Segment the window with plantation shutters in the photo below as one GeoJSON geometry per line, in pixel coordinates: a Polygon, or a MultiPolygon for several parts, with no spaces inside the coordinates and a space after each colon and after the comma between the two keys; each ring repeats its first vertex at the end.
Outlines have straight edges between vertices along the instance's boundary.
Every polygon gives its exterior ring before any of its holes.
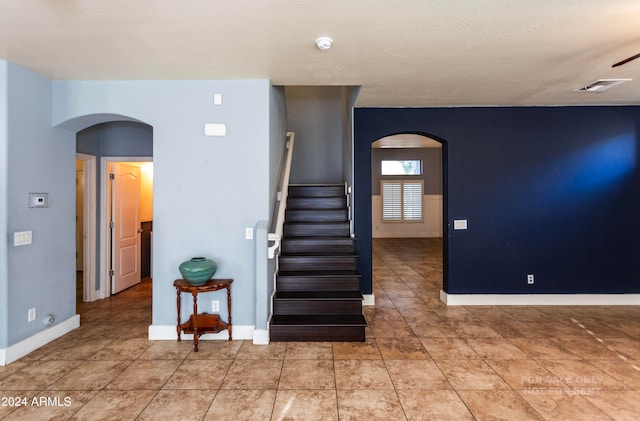
{"type": "Polygon", "coordinates": [[[394,222],[415,222],[422,221],[422,207],[423,185],[423,181],[383,181],[382,184],[383,221],[394,222]]]}

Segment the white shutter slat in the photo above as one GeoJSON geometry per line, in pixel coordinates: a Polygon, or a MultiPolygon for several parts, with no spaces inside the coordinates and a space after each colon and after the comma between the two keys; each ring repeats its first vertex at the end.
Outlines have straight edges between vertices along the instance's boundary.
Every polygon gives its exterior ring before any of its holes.
{"type": "Polygon", "coordinates": [[[383,185],[383,220],[390,221],[402,221],[402,183],[395,183],[385,182],[383,185]]]}
{"type": "Polygon", "coordinates": [[[422,183],[417,183],[405,182],[403,185],[403,219],[407,221],[418,221],[422,220],[422,183]]]}

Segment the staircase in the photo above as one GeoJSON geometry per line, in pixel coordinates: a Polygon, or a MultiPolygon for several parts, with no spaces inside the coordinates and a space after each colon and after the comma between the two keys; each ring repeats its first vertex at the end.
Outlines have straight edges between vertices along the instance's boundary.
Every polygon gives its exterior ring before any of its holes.
{"type": "Polygon", "coordinates": [[[353,239],[350,234],[350,224],[344,185],[289,185],[287,206],[281,246],[270,330],[270,341],[364,341],[366,323],[362,313],[362,295],[359,289],[359,277],[353,239]]]}

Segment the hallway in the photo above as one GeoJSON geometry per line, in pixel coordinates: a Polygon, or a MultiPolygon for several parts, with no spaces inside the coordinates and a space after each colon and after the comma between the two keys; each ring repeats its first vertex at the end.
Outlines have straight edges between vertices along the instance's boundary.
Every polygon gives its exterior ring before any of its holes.
{"type": "Polygon", "coordinates": [[[448,307],[439,301],[442,278],[442,241],[434,239],[374,240],[374,291],[377,305],[363,309],[369,324],[365,343],[273,343],[256,347],[249,341],[202,341],[196,354],[191,341],[148,341],[146,332],[151,322],[151,284],[148,280],[107,300],[77,305],[82,327],[0,370],[0,398],[26,397],[27,406],[0,406],[0,419],[149,420],[399,420],[636,420],[640,411],[640,307],[566,307],[482,306],[448,307]],[[49,405],[33,405],[32,397],[50,397],[49,405]]]}

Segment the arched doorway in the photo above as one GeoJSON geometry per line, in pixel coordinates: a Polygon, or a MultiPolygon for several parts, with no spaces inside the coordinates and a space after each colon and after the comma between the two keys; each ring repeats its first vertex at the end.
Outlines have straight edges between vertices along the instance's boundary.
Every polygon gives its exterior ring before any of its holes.
{"type": "Polygon", "coordinates": [[[442,143],[425,136],[413,134],[397,134],[379,139],[372,143],[372,238],[442,238],[442,143]]]}
{"type": "MultiPolygon", "coordinates": [[[[76,137],[77,152],[94,156],[98,162],[96,170],[96,198],[93,207],[87,211],[88,216],[94,216],[97,222],[96,247],[97,253],[89,257],[95,258],[97,299],[104,298],[116,291],[111,284],[114,277],[118,278],[118,271],[114,269],[113,248],[114,238],[110,224],[113,220],[111,199],[112,193],[112,183],[108,176],[113,173],[112,168],[115,163],[133,163],[132,168],[138,167],[138,190],[141,196],[136,198],[138,217],[152,212],[143,209],[152,209],[152,192],[153,187],[152,177],[148,180],[150,172],[139,170],[151,163],[153,152],[153,130],[151,126],[139,122],[123,121],[119,120],[106,122],[90,126],[77,132],[76,137]]],[[[141,226],[132,229],[138,243],[142,233],[141,226]]],[[[140,272],[140,260],[135,264],[136,272],[140,272]]],[[[151,221],[151,216],[146,216],[138,221],[151,221]]],[[[135,254],[139,254],[140,248],[138,244],[135,248],[135,254]]]]}
{"type": "MultiPolygon", "coordinates": [[[[153,127],[131,117],[113,114],[94,114],[77,117],[63,122],[58,126],[76,132],[76,157],[82,161],[84,177],[83,193],[84,198],[82,206],[83,220],[92,222],[84,224],[83,262],[83,273],[77,281],[82,283],[83,301],[92,301],[108,297],[111,289],[109,267],[110,249],[106,199],[108,186],[108,168],[111,162],[126,161],[142,165],[152,161],[153,151],[153,127]]],[[[151,209],[153,199],[149,198],[147,207],[151,209]]],[[[145,184],[153,183],[147,180],[145,184]]]]}
{"type": "Polygon", "coordinates": [[[414,293],[404,290],[402,277],[411,277],[412,286],[421,289],[425,287],[441,289],[443,220],[442,191],[442,143],[427,136],[408,133],[387,136],[372,142],[371,178],[372,182],[372,284],[376,301],[394,300],[414,293]],[[398,257],[404,258],[410,255],[410,260],[399,260],[398,257]],[[413,268],[422,268],[416,273],[413,268]]]}
{"type": "Polygon", "coordinates": [[[372,151],[374,142],[384,139],[389,146],[395,142],[397,146],[419,141],[436,142],[440,144],[441,203],[440,208],[441,215],[440,222],[442,236],[443,258],[443,290],[448,291],[448,258],[446,250],[448,249],[447,206],[447,142],[437,136],[429,133],[409,131],[405,132],[390,132],[383,130],[370,130],[360,131],[356,129],[354,133],[354,222],[354,229],[357,240],[356,246],[359,259],[359,271],[362,275],[361,288],[362,294],[372,294],[372,245],[374,220],[372,210],[374,193],[373,184],[372,151]]]}

